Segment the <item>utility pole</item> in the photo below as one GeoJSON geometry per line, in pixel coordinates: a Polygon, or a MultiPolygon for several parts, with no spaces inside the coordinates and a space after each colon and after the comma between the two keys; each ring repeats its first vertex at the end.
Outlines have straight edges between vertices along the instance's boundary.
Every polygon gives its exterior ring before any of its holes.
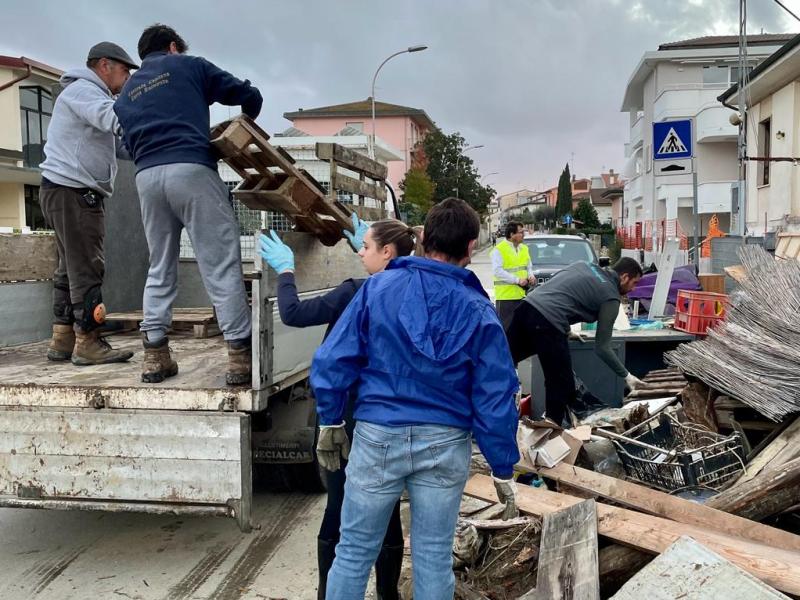
{"type": "Polygon", "coordinates": [[[747,71],[747,40],[746,31],[747,11],[746,0],[739,0],[739,44],[738,67],[738,104],[740,116],[740,120],[737,143],[737,154],[739,162],[739,173],[737,187],[737,209],[736,232],[743,237],[746,231],[747,205],[746,175],[747,167],[746,155],[747,151],[747,114],[746,97],[744,89],[749,78],[747,71]]]}

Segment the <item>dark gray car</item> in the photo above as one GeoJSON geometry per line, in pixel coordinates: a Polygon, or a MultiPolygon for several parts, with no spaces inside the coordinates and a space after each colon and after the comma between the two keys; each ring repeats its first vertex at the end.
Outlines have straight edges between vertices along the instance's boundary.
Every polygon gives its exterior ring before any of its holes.
{"type": "MultiPolygon", "coordinates": [[[[589,263],[600,264],[593,247],[586,238],[576,235],[559,235],[536,234],[524,237],[524,242],[528,248],[537,285],[546,282],[557,272],[573,263],[581,261],[589,263]]],[[[602,259],[602,263],[607,264],[607,259],[602,259]]]]}

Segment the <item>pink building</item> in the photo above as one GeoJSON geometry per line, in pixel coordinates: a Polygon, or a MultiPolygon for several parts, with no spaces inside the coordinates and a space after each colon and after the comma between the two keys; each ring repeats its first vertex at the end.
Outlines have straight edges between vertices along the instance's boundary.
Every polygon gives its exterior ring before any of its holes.
{"type": "MultiPolygon", "coordinates": [[[[376,136],[402,152],[405,160],[389,162],[389,182],[399,194],[398,187],[412,163],[414,147],[435,125],[424,110],[376,101],[375,105],[376,121],[376,136]]],[[[347,126],[371,136],[372,131],[371,118],[371,97],[366,100],[310,109],[300,109],[295,112],[284,113],[284,117],[292,122],[292,126],[312,136],[334,135],[347,126]]]]}

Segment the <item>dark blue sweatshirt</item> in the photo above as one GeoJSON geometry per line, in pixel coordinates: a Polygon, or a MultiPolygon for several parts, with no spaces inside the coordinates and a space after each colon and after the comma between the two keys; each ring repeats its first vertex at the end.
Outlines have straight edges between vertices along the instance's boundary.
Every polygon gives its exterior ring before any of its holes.
{"type": "Polygon", "coordinates": [[[210,125],[209,106],[216,102],[230,106],[241,106],[242,112],[255,119],[261,110],[262,100],[260,92],[247,81],[241,81],[203,58],[188,55],[154,52],[145,57],[140,68],[129,78],[113,108],[123,129],[123,139],[136,165],[137,172],[153,166],[177,163],[199,163],[216,170],[217,159],[209,140],[210,125]]]}
{"type": "Polygon", "coordinates": [[[279,274],[277,291],[279,312],[282,322],[286,325],[299,328],[327,324],[326,337],[365,280],[361,279],[348,279],[326,294],[302,301],[298,297],[294,274],[290,272],[279,274]]]}

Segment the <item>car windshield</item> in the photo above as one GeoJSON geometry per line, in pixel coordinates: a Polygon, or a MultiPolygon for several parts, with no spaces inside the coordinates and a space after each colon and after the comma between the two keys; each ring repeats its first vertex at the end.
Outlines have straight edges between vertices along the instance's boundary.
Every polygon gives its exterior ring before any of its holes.
{"type": "Polygon", "coordinates": [[[533,266],[558,265],[566,265],[581,261],[589,263],[596,262],[590,244],[582,240],[570,240],[551,238],[549,239],[529,239],[524,241],[528,248],[533,266]]]}

